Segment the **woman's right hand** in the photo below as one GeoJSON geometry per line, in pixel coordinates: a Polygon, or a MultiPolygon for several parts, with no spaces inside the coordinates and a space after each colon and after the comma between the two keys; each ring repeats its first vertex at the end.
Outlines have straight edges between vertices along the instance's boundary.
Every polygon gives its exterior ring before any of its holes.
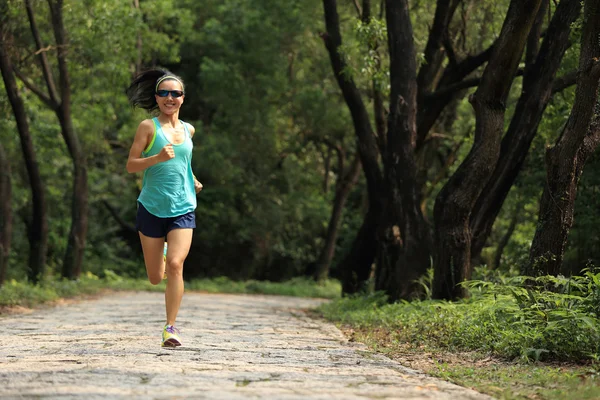
{"type": "Polygon", "coordinates": [[[169,160],[175,157],[174,149],[172,144],[168,144],[163,147],[158,155],[158,158],[160,162],[168,161],[169,160]]]}

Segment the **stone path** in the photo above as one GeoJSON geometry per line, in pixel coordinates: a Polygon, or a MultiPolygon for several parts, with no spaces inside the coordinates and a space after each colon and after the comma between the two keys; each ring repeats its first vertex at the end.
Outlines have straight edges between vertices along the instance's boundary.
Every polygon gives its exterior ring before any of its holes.
{"type": "Polygon", "coordinates": [[[309,318],[299,309],[317,306],[320,300],[267,296],[185,294],[178,322],[184,342],[182,347],[175,349],[161,349],[160,336],[163,320],[163,295],[159,293],[119,293],[93,300],[0,318],[0,399],[46,398],[51,399],[177,399],[181,398],[214,399],[490,399],[478,393],[428,377],[372,352],[362,345],[348,342],[335,326],[309,318]]]}

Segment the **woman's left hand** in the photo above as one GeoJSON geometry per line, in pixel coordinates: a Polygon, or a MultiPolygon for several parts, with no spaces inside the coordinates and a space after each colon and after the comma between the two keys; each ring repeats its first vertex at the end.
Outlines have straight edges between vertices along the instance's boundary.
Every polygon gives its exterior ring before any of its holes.
{"type": "Polygon", "coordinates": [[[198,193],[203,189],[203,185],[196,179],[194,177],[194,185],[196,193],[198,193]]]}

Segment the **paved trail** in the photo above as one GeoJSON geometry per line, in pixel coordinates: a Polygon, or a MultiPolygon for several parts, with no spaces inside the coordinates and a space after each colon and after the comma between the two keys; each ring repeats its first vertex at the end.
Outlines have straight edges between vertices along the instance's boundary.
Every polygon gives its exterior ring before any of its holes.
{"type": "Polygon", "coordinates": [[[267,296],[185,294],[178,322],[185,346],[173,350],[160,348],[160,336],[163,319],[163,295],[158,293],[119,293],[93,300],[36,311],[25,315],[0,317],[0,398],[95,399],[118,398],[129,399],[343,399],[490,399],[481,394],[425,376],[369,351],[362,345],[348,342],[335,326],[308,318],[300,309],[318,305],[320,300],[267,296]]]}

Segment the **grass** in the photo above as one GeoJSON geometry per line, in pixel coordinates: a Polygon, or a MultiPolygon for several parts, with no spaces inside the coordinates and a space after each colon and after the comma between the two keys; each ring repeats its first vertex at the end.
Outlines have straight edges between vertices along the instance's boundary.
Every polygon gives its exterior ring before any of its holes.
{"type": "MultiPolygon", "coordinates": [[[[16,281],[7,281],[0,289],[0,307],[5,309],[13,307],[32,307],[57,301],[63,299],[94,295],[106,290],[127,291],[150,291],[165,292],[165,281],[155,286],[151,284],[145,279],[136,279],[121,277],[110,271],[105,271],[105,277],[101,279],[93,274],[83,274],[78,280],[74,281],[55,279],[47,279],[37,285],[16,281]]],[[[295,278],[286,282],[251,281],[239,282],[222,277],[220,278],[195,280],[186,284],[186,290],[213,293],[228,293],[280,295],[302,297],[316,297],[333,299],[339,297],[341,290],[339,282],[333,280],[317,283],[312,280],[304,278],[295,278]]]]}
{"type": "Polygon", "coordinates": [[[300,297],[308,297],[334,299],[340,297],[341,290],[340,283],[334,280],[328,280],[321,283],[317,283],[310,279],[304,278],[294,278],[285,282],[258,281],[254,280],[242,281],[233,281],[224,277],[219,278],[195,280],[185,286],[191,290],[202,291],[212,293],[233,293],[256,294],[281,295],[300,297]]]}
{"type": "Polygon", "coordinates": [[[511,361],[477,352],[467,352],[453,351],[433,345],[417,345],[400,341],[397,333],[385,328],[366,328],[354,329],[348,324],[342,324],[341,328],[351,340],[365,343],[374,351],[381,353],[408,367],[419,370],[431,376],[437,377],[464,387],[471,388],[499,399],[508,400],[516,399],[523,400],[527,399],[546,400],[600,399],[599,370],[591,363],[578,364],[571,362],[529,362],[511,361]]]}
{"type": "MultiPolygon", "coordinates": [[[[500,399],[600,399],[600,365],[595,362],[597,358],[597,333],[594,327],[587,326],[588,321],[578,324],[580,316],[573,310],[574,318],[566,317],[560,330],[551,317],[544,326],[529,315],[526,307],[518,307],[516,298],[498,296],[480,296],[460,302],[419,301],[388,304],[381,294],[339,299],[322,305],[315,313],[337,324],[351,340],[365,343],[374,351],[384,354],[404,365],[462,386],[469,387],[500,399]],[[562,329],[568,326],[571,330],[562,329]]],[[[543,309],[535,307],[542,314],[543,309]]]]}

